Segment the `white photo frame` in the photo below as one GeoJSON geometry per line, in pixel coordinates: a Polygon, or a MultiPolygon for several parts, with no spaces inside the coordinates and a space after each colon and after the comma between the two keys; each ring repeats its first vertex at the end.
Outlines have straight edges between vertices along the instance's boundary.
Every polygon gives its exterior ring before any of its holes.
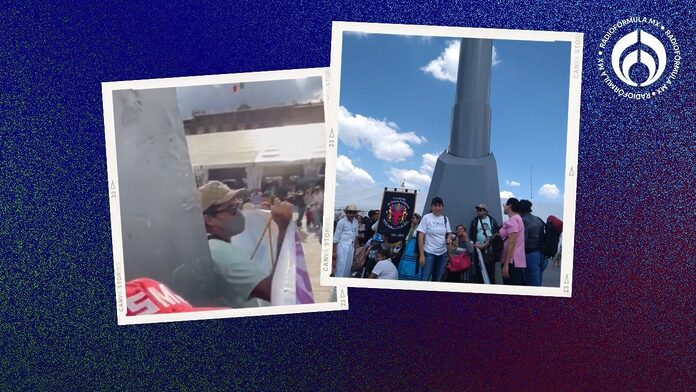
{"type": "MultiPolygon", "coordinates": [[[[328,68],[305,69],[202,76],[102,83],[102,88],[105,129],[107,163],[114,262],[117,314],[118,325],[229,318],[345,310],[348,309],[347,289],[343,286],[336,289],[331,297],[332,302],[217,310],[213,310],[147,315],[127,316],[125,287],[124,246],[121,213],[121,190],[119,186],[117,148],[116,119],[122,114],[114,113],[114,92],[124,90],[143,90],[259,82],[263,82],[318,77],[322,79],[324,120],[326,125],[328,93],[328,68]]],[[[324,189],[327,199],[333,199],[333,189],[324,189]]],[[[310,275],[320,271],[308,271],[310,275]]],[[[326,134],[325,126],[322,132],[326,134]]]]}
{"type": "Polygon", "coordinates": [[[560,287],[540,287],[492,285],[464,283],[408,281],[331,277],[331,269],[333,233],[330,226],[333,222],[333,214],[336,208],[334,198],[327,198],[325,204],[324,245],[322,251],[321,285],[335,286],[436,291],[564,297],[572,297],[573,250],[574,246],[580,110],[583,38],[583,33],[478,28],[383,24],[347,22],[333,22],[332,31],[330,75],[333,80],[330,86],[330,92],[327,121],[329,133],[327,140],[327,164],[326,188],[336,190],[336,165],[338,152],[338,138],[340,131],[338,124],[338,115],[341,93],[341,70],[344,32],[359,35],[380,34],[421,37],[472,38],[527,41],[566,41],[570,43],[570,67],[569,72],[567,128],[563,206],[564,228],[562,238],[562,262],[560,273],[560,287]]]}

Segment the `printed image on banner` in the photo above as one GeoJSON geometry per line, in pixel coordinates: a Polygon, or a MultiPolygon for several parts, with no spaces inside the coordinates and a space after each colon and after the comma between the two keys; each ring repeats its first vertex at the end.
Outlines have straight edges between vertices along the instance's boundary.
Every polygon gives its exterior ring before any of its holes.
{"type": "Polygon", "coordinates": [[[383,234],[387,234],[392,242],[404,240],[411,227],[411,219],[413,215],[416,201],[416,193],[410,192],[385,189],[381,206],[379,224],[378,222],[377,232],[383,234]]]}

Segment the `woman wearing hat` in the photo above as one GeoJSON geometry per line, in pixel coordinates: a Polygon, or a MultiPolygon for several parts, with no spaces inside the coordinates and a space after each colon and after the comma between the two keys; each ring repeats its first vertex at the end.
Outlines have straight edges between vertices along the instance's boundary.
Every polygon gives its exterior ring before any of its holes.
{"type": "Polygon", "coordinates": [[[336,226],[333,242],[333,254],[336,259],[336,264],[335,277],[350,277],[355,247],[357,246],[358,224],[357,219],[355,219],[358,209],[356,205],[351,203],[344,209],[346,216],[340,219],[336,226]]]}
{"type": "Polygon", "coordinates": [[[447,217],[442,214],[444,205],[443,200],[439,197],[433,197],[431,204],[431,212],[423,216],[418,228],[419,262],[423,269],[423,273],[420,278],[424,281],[439,281],[442,279],[448,259],[447,247],[451,242],[451,235],[452,231],[447,217]]]}

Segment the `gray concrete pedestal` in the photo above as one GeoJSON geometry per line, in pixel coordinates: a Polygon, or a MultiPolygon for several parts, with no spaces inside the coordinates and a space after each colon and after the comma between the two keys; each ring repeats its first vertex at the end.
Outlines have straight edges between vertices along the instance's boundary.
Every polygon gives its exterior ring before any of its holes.
{"type": "Polygon", "coordinates": [[[452,156],[446,151],[439,156],[433,173],[431,185],[429,189],[423,214],[429,213],[431,200],[436,196],[442,197],[445,205],[444,210],[453,231],[457,224],[463,224],[468,232],[470,223],[476,215],[475,206],[484,202],[489,208],[489,214],[500,223],[502,222],[502,211],[498,189],[498,177],[496,161],[492,153],[482,158],[463,158],[452,156]]]}

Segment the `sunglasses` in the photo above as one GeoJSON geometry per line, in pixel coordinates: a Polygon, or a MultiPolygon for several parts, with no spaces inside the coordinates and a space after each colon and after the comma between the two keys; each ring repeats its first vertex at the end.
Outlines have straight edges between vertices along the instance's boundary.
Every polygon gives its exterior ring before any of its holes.
{"type": "Polygon", "coordinates": [[[480,208],[476,208],[476,211],[482,211],[487,212],[487,210],[485,209],[480,208]]]}

